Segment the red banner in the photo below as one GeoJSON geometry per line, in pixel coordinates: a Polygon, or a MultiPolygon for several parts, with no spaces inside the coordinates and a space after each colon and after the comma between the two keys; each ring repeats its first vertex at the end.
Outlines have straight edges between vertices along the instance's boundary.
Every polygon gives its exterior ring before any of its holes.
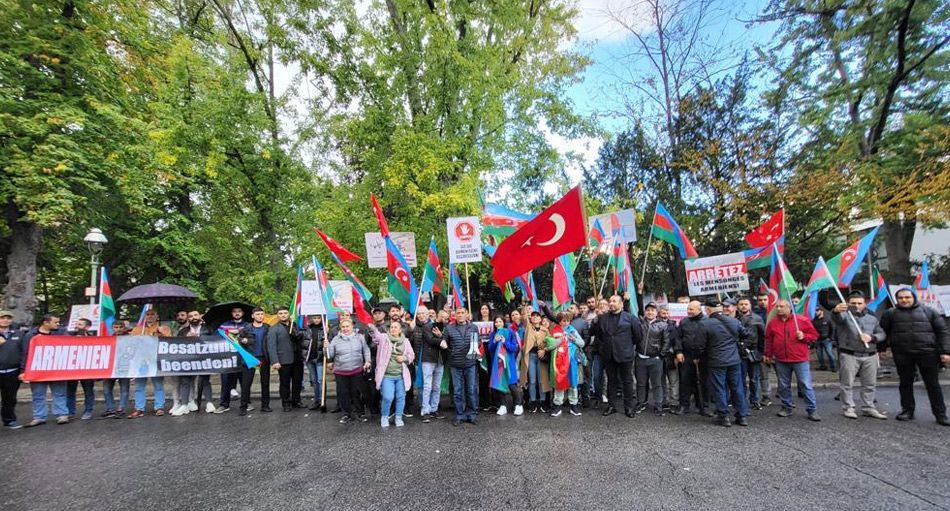
{"type": "Polygon", "coordinates": [[[85,379],[112,378],[116,349],[116,337],[43,336],[37,336],[32,339],[29,346],[24,374],[24,381],[55,381],[85,379]]]}

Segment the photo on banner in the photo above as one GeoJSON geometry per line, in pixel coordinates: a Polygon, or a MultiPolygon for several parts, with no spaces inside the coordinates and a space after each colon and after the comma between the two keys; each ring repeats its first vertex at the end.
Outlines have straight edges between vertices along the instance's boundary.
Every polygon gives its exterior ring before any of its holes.
{"type": "MultiPolygon", "coordinates": [[[[382,236],[379,232],[369,232],[364,234],[367,257],[367,264],[369,268],[388,268],[386,246],[382,236]]],[[[415,241],[415,234],[411,232],[391,232],[390,237],[399,249],[409,266],[413,268],[417,266],[417,257],[415,241]]]]}
{"type": "Polygon", "coordinates": [[[79,319],[84,318],[90,320],[92,323],[90,330],[94,332],[98,331],[100,317],[98,304],[78,304],[71,307],[68,321],[66,327],[67,331],[75,331],[77,328],[77,323],[79,319]]]}

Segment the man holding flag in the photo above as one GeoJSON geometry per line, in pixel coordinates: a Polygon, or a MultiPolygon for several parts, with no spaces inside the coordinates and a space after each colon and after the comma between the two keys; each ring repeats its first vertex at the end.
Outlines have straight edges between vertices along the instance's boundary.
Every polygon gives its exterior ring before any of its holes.
{"type": "Polygon", "coordinates": [[[876,347],[878,343],[884,342],[885,335],[879,324],[877,317],[867,312],[864,294],[860,291],[852,291],[848,297],[848,303],[840,303],[835,307],[832,317],[836,330],[840,365],[839,370],[841,389],[840,395],[845,418],[857,419],[852,389],[856,378],[860,378],[862,403],[861,410],[864,416],[880,419],[887,419],[886,415],[877,410],[874,401],[877,373],[880,363],[876,347]],[[854,320],[845,315],[849,310],[854,320]]]}

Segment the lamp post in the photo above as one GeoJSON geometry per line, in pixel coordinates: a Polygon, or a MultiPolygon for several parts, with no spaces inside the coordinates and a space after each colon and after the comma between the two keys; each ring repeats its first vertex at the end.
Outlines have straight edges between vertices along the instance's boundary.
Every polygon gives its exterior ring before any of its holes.
{"type": "Polygon", "coordinates": [[[86,293],[89,298],[90,306],[95,304],[97,289],[97,275],[100,263],[100,256],[103,250],[104,246],[108,241],[100,229],[96,228],[92,228],[83,239],[91,255],[90,263],[91,271],[90,286],[86,293]]]}

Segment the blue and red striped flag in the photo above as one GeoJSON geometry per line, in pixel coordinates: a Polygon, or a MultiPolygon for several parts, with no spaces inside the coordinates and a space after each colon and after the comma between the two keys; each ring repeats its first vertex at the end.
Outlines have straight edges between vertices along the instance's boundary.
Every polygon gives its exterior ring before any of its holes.
{"type": "Polygon", "coordinates": [[[676,246],[682,259],[691,259],[699,256],[692,243],[666,208],[658,201],[651,230],[651,234],[659,239],[676,246]]]}
{"type": "Polygon", "coordinates": [[[836,278],[837,287],[849,287],[854,277],[858,272],[868,252],[873,245],[874,239],[879,229],[879,225],[869,233],[854,243],[842,252],[826,262],[832,277],[836,278]]]}
{"type": "Polygon", "coordinates": [[[452,284],[452,292],[454,299],[453,306],[457,308],[465,308],[465,301],[462,292],[462,285],[458,274],[456,265],[454,263],[450,263],[449,268],[451,284],[452,284]]]}
{"type": "Polygon", "coordinates": [[[411,269],[398,247],[391,239],[387,222],[374,194],[371,194],[371,203],[380,228],[380,232],[384,239],[387,256],[387,267],[389,274],[387,279],[389,291],[393,296],[410,314],[414,316],[418,298],[418,288],[411,273],[411,269]]]}

